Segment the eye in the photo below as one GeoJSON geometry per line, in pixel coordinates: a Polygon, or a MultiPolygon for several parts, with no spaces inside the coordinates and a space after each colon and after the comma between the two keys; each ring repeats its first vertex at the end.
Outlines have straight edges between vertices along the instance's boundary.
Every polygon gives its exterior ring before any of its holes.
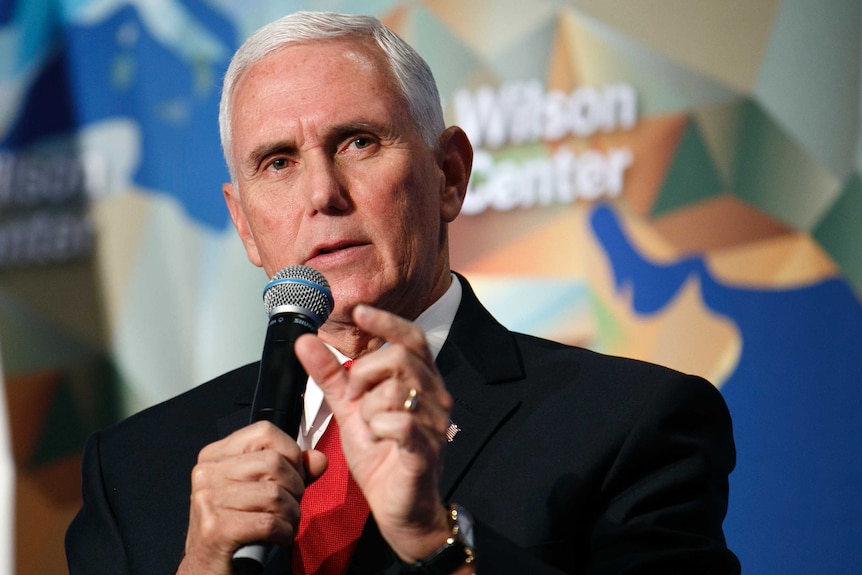
{"type": "Polygon", "coordinates": [[[370,147],[373,143],[372,139],[367,137],[357,137],[351,140],[350,145],[358,149],[364,149],[370,147]]]}
{"type": "Polygon", "coordinates": [[[275,158],[269,165],[269,169],[276,171],[285,170],[289,165],[289,161],[285,158],[275,158]]]}

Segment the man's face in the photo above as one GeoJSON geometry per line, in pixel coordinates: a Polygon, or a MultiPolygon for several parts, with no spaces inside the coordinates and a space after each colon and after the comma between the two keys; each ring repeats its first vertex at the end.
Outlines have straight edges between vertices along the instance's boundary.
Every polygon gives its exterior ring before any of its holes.
{"type": "Polygon", "coordinates": [[[452,185],[444,153],[438,154],[424,143],[392,81],[378,47],[365,41],[350,39],[291,45],[265,57],[244,74],[236,88],[232,110],[233,160],[236,166],[237,186],[225,184],[224,191],[229,210],[252,263],[262,267],[270,277],[285,266],[303,264],[322,272],[332,286],[336,307],[331,317],[334,322],[347,321],[349,311],[358,303],[369,303],[412,319],[444,291],[449,282],[445,225],[458,215],[464,191],[452,185]]]}

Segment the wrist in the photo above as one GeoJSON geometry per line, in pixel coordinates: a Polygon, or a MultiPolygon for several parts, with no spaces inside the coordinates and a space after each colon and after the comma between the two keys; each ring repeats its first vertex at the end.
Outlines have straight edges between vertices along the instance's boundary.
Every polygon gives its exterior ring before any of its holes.
{"type": "Polygon", "coordinates": [[[449,511],[447,507],[438,501],[432,510],[428,511],[429,518],[422,521],[417,521],[416,525],[400,530],[388,530],[383,534],[401,564],[410,564],[429,556],[441,547],[450,534],[451,530],[449,523],[449,511]]]}
{"type": "Polygon", "coordinates": [[[430,554],[414,562],[406,562],[399,559],[401,573],[407,575],[443,575],[457,573],[472,573],[475,561],[472,517],[465,509],[453,503],[447,513],[448,534],[445,541],[430,554]]]}

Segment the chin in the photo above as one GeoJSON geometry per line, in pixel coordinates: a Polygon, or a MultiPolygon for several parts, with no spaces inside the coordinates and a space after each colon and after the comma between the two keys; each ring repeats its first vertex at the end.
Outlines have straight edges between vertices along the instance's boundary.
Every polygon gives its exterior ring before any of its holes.
{"type": "Polygon", "coordinates": [[[348,279],[331,286],[335,307],[332,314],[349,314],[355,306],[363,303],[367,303],[373,305],[375,300],[367,290],[368,286],[361,285],[362,282],[355,282],[348,279]]]}

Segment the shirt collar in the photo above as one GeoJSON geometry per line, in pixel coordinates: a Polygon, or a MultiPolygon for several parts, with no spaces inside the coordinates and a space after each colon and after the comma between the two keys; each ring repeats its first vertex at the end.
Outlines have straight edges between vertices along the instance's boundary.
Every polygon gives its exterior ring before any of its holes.
{"type": "Polygon", "coordinates": [[[462,287],[459,280],[452,274],[450,286],[441,297],[418,316],[414,323],[423,329],[432,356],[436,359],[447,338],[462,297],[462,287]]]}

